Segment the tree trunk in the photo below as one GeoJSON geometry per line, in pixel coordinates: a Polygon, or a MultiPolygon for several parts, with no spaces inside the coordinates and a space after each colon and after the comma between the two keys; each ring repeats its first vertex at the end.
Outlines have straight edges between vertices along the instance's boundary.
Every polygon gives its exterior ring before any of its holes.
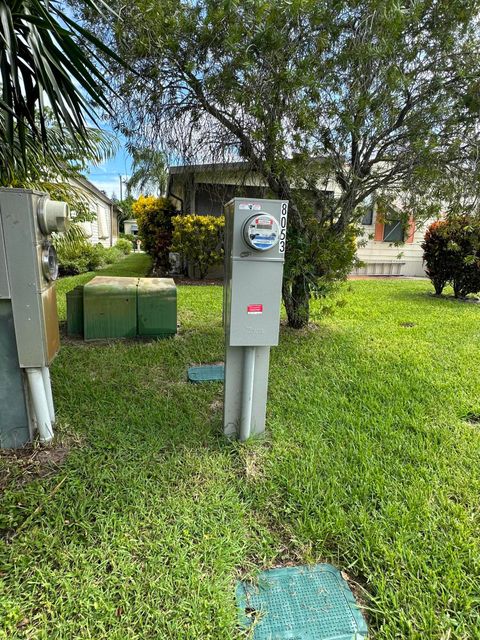
{"type": "Polygon", "coordinates": [[[287,314],[288,324],[291,328],[300,329],[308,325],[309,317],[309,301],[310,295],[309,288],[302,273],[295,277],[291,283],[284,283],[282,289],[282,294],[287,314]]]}
{"type": "Polygon", "coordinates": [[[442,278],[442,280],[433,278],[432,282],[433,282],[435,293],[437,296],[441,296],[444,288],[446,284],[442,278]]]}

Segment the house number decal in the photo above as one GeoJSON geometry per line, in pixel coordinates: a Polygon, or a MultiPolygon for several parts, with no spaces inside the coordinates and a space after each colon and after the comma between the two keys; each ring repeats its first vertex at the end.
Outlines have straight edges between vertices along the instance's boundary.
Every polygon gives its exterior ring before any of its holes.
{"type": "Polygon", "coordinates": [[[281,210],[280,226],[279,247],[279,253],[282,254],[285,252],[286,242],[286,231],[287,221],[288,203],[282,203],[281,210]]]}

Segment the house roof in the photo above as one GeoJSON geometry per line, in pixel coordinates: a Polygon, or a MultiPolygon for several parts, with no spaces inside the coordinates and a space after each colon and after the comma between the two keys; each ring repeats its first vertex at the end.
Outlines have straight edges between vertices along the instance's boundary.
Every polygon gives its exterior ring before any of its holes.
{"type": "Polygon", "coordinates": [[[223,175],[228,175],[243,172],[245,176],[257,173],[251,167],[248,162],[220,162],[218,163],[212,163],[185,165],[177,165],[169,167],[168,180],[168,186],[167,191],[170,196],[179,199],[176,195],[171,192],[171,189],[176,177],[181,180],[189,176],[193,177],[195,173],[213,173],[218,176],[223,175]]]}
{"type": "Polygon", "coordinates": [[[80,184],[80,186],[87,191],[88,191],[106,203],[110,205],[116,205],[116,203],[87,179],[82,176],[79,176],[73,179],[80,184]]]}
{"type": "Polygon", "coordinates": [[[169,167],[169,174],[173,175],[176,174],[193,173],[197,171],[226,170],[249,169],[249,163],[245,162],[230,162],[226,163],[212,163],[188,165],[177,165],[169,167]]]}

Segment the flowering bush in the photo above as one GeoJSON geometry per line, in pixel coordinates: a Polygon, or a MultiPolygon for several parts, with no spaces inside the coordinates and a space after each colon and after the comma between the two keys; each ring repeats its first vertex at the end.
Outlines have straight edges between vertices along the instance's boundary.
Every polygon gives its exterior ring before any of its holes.
{"type": "Polygon", "coordinates": [[[142,241],[142,245],[146,252],[151,255],[154,261],[155,267],[160,267],[166,270],[169,266],[168,255],[172,238],[172,216],[176,213],[176,209],[168,198],[162,197],[158,198],[153,196],[140,196],[137,201],[133,203],[132,210],[138,222],[139,236],[142,241]]]}
{"type": "Polygon", "coordinates": [[[197,269],[202,280],[211,266],[222,261],[223,257],[223,241],[225,218],[221,217],[190,214],[192,215],[178,215],[172,218],[173,226],[172,246],[170,250],[181,253],[188,260],[189,264],[197,269]]]}

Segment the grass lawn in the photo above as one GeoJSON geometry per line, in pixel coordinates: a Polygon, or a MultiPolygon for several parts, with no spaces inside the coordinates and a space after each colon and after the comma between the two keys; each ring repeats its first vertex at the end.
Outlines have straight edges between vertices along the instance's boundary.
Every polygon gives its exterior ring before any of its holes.
{"type": "Polygon", "coordinates": [[[272,354],[268,419],[270,435],[264,442],[229,443],[221,436],[221,385],[187,385],[185,372],[189,364],[222,360],[221,287],[180,287],[179,292],[180,334],[176,339],[154,342],[121,342],[97,345],[67,342],[51,368],[61,434],[74,434],[78,441],[57,473],[20,486],[14,484],[4,493],[0,523],[5,532],[0,548],[0,638],[144,640],[149,639],[230,639],[244,637],[236,625],[234,584],[239,575],[254,574],[257,569],[285,563],[331,561],[355,579],[368,608],[372,639],[467,640],[480,639],[480,425],[464,416],[480,413],[480,306],[431,297],[425,281],[352,281],[344,290],[345,303],[313,329],[298,333],[283,328],[280,345],[272,354]]]}

